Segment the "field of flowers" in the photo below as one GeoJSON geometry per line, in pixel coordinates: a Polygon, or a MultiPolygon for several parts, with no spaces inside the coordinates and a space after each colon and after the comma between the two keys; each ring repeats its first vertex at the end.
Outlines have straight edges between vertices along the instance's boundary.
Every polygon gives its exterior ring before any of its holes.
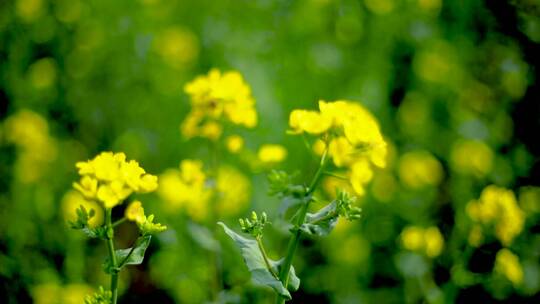
{"type": "Polygon", "coordinates": [[[0,0],[0,303],[75,304],[166,303],[540,303],[540,84],[540,2],[533,0],[484,1],[388,0],[211,1],[145,0],[0,0]]]}

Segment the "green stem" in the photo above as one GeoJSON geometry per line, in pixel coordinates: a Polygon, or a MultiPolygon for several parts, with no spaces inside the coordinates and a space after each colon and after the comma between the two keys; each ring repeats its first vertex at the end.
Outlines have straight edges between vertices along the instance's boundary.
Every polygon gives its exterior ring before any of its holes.
{"type": "MultiPolygon", "coordinates": [[[[325,167],[327,155],[327,150],[325,150],[320,161],[319,167],[308,188],[305,195],[306,200],[301,207],[297,221],[292,230],[293,235],[289,241],[287,249],[287,253],[282,267],[279,274],[279,278],[285,288],[288,288],[290,268],[291,268],[293,258],[300,241],[301,232],[300,228],[302,224],[304,224],[309,205],[311,201],[311,196],[319,183],[325,167]]],[[[278,295],[276,303],[279,304],[284,304],[287,299],[284,297],[278,295]]]]}
{"type": "Polygon", "coordinates": [[[279,279],[278,275],[272,268],[269,262],[269,260],[266,252],[262,242],[262,237],[260,236],[256,237],[256,238],[259,249],[262,255],[267,268],[276,279],[279,279]]]}
{"type": "Polygon", "coordinates": [[[118,220],[113,223],[112,222],[112,227],[114,228],[123,223],[128,220],[127,219],[127,218],[124,217],[118,220]]]}
{"type": "Polygon", "coordinates": [[[106,208],[106,215],[105,220],[106,218],[107,236],[107,245],[109,253],[109,257],[111,261],[113,270],[111,277],[110,289],[112,294],[112,304],[116,304],[117,302],[118,293],[117,286],[118,288],[118,283],[117,262],[115,252],[113,239],[114,237],[114,232],[111,217],[112,219],[111,209],[106,208]]]}

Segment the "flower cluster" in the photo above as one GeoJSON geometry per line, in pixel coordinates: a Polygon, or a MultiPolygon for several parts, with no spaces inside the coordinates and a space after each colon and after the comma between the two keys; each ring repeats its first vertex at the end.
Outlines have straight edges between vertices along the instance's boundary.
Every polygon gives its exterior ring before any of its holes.
{"type": "Polygon", "coordinates": [[[122,153],[102,152],[93,159],[85,162],[78,162],[76,166],[81,177],[80,181],[73,184],[74,188],[81,192],[85,198],[99,201],[107,208],[111,208],[119,204],[131,194],[134,192],[145,193],[154,191],[157,187],[157,177],[146,173],[144,169],[139,166],[138,162],[134,160],[126,161],[126,155],[122,153]]]}
{"type": "Polygon", "coordinates": [[[522,267],[519,261],[519,257],[506,248],[503,248],[497,253],[495,263],[495,271],[505,276],[512,284],[517,285],[522,284],[524,275],[522,267]]]}
{"type": "Polygon", "coordinates": [[[441,254],[444,244],[444,239],[437,227],[430,227],[425,229],[421,227],[409,226],[404,229],[401,234],[401,241],[404,248],[408,250],[422,252],[426,254],[426,256],[433,258],[438,256],[441,254]]]}
{"type": "Polygon", "coordinates": [[[199,160],[186,159],[181,162],[179,169],[169,169],[160,176],[160,186],[157,192],[166,203],[166,207],[171,211],[175,211],[179,209],[183,209],[193,218],[200,221],[206,219],[210,209],[214,210],[221,215],[227,216],[236,214],[244,209],[248,202],[250,194],[250,182],[242,173],[230,166],[222,166],[217,169],[214,179],[208,177],[203,168],[203,163],[199,160]],[[210,203],[215,203],[215,206],[209,207],[210,203]]]}
{"type": "Polygon", "coordinates": [[[525,215],[518,205],[513,191],[493,185],[489,185],[482,192],[479,200],[474,200],[468,203],[466,208],[466,212],[476,225],[471,231],[479,236],[474,239],[481,239],[481,230],[479,227],[483,226],[487,228],[493,225],[495,236],[506,246],[510,244],[513,240],[523,229],[525,222],[525,215]]]}
{"type": "Polygon", "coordinates": [[[187,138],[192,138],[197,136],[217,140],[221,135],[223,131],[223,123],[227,122],[249,128],[253,128],[257,123],[257,113],[255,109],[255,101],[251,94],[251,90],[239,72],[233,71],[222,73],[218,69],[213,69],[206,75],[197,77],[191,82],[187,84],[184,89],[186,93],[190,95],[190,100],[192,109],[182,124],[181,127],[182,134],[187,138]]]}
{"type": "Polygon", "coordinates": [[[373,175],[371,165],[382,168],[386,166],[386,156],[387,148],[377,121],[367,109],[355,102],[339,100],[332,102],[319,101],[319,111],[303,110],[296,110],[292,111],[289,118],[290,132],[294,134],[306,133],[319,136],[319,140],[314,147],[318,151],[326,149],[338,168],[346,168],[351,185],[357,194],[363,194],[365,185],[372,179],[373,175]]]}

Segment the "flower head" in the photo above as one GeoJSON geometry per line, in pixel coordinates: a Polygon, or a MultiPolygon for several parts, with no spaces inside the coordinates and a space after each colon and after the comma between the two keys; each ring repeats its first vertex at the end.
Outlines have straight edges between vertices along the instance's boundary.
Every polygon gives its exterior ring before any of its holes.
{"type": "Polygon", "coordinates": [[[278,163],[282,161],[286,158],[287,154],[287,151],[283,146],[274,144],[266,144],[262,146],[261,146],[258,152],[258,159],[264,163],[278,163]]]}
{"type": "Polygon", "coordinates": [[[240,73],[236,71],[231,71],[223,73],[216,69],[212,69],[207,75],[200,76],[196,78],[184,87],[185,92],[190,96],[190,101],[192,109],[182,124],[181,129],[183,135],[187,138],[198,136],[215,140],[221,136],[223,122],[229,122],[233,124],[249,128],[253,128],[257,123],[257,114],[255,108],[255,101],[251,94],[251,89],[245,82],[240,73]]]}
{"type": "Polygon", "coordinates": [[[124,153],[102,152],[91,160],[83,162],[78,162],[76,166],[81,177],[80,181],[73,184],[73,187],[80,192],[88,199],[96,199],[102,203],[106,208],[112,208],[120,203],[134,192],[143,193],[154,191],[157,187],[157,177],[146,173],[144,169],[134,160],[126,161],[126,156],[124,153]]]}
{"type": "Polygon", "coordinates": [[[382,168],[386,166],[387,147],[377,121],[367,109],[355,102],[342,100],[331,102],[319,101],[319,111],[305,110],[292,110],[289,119],[290,133],[296,134],[305,133],[318,136],[314,149],[319,153],[326,148],[336,167],[348,169],[351,183],[357,194],[363,194],[365,185],[372,179],[373,174],[371,165],[382,168]]]}
{"type": "Polygon", "coordinates": [[[512,190],[505,189],[494,185],[490,185],[483,190],[478,200],[473,200],[467,204],[466,211],[470,218],[475,222],[482,224],[487,228],[493,225],[495,236],[505,245],[509,245],[518,234],[523,230],[525,222],[525,215],[517,203],[516,198],[512,190]]]}

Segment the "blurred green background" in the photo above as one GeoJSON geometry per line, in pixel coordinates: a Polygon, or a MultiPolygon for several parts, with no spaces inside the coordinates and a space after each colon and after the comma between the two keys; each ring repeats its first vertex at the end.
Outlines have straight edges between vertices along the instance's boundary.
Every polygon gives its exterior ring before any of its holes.
{"type": "MultiPolygon", "coordinates": [[[[494,1],[390,0],[216,1],[116,0],[1,0],[0,9],[0,303],[80,303],[83,296],[108,282],[100,267],[106,252],[103,243],[87,240],[66,225],[78,200],[70,189],[77,176],[74,164],[105,150],[122,151],[151,173],[159,175],[189,157],[208,163],[212,149],[203,139],[184,140],[178,127],[189,111],[188,97],[183,91],[184,84],[213,68],[241,71],[255,98],[259,119],[257,128],[239,131],[252,151],[266,143],[280,143],[288,149],[288,158],[278,167],[291,172],[298,170],[306,183],[315,165],[300,137],[286,135],[289,111],[298,108],[316,109],[318,100],[357,99],[378,118],[390,147],[389,167],[377,173],[361,203],[364,218],[355,224],[341,226],[326,239],[305,239],[295,262],[303,286],[294,295],[294,303],[497,303],[540,303],[540,173],[538,132],[540,125],[540,86],[536,83],[540,56],[540,3],[534,0],[494,1]],[[479,242],[465,207],[490,183],[513,190],[524,216],[524,225],[511,244],[504,244],[487,231],[479,242]],[[402,231],[407,227],[438,227],[445,242],[439,254],[423,254],[406,247],[402,231]],[[523,279],[512,281],[494,266],[497,254],[505,246],[518,258],[523,279]]],[[[188,213],[169,210],[161,197],[153,194],[143,197],[146,208],[170,228],[152,243],[144,264],[122,273],[120,303],[202,303],[213,300],[225,303],[272,303],[272,292],[252,285],[237,250],[222,232],[215,233],[221,247],[218,277],[211,263],[215,240],[200,241],[209,231],[188,213]],[[210,287],[217,278],[219,288],[210,287]]],[[[224,221],[232,225],[252,209],[276,214],[279,200],[268,198],[264,170],[254,171],[239,158],[226,154],[223,159],[246,177],[249,199],[224,221]]],[[[267,239],[271,257],[277,257],[285,251],[286,235],[275,229],[267,239]]],[[[137,230],[126,223],[118,234],[120,247],[128,247],[137,230]]]]}

